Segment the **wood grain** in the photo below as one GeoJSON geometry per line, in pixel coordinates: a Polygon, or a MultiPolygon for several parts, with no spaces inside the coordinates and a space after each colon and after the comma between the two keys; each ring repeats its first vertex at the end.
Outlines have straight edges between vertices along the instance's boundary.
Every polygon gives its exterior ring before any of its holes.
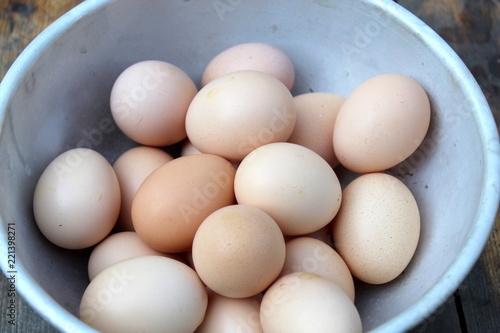
{"type": "MultiPolygon", "coordinates": [[[[500,0],[400,0],[396,1],[418,16],[446,40],[470,69],[483,91],[489,103],[498,126],[500,122],[500,0]]],[[[470,274],[454,295],[441,306],[437,311],[411,332],[462,332],[477,333],[500,332],[500,214],[496,217],[495,227],[480,259],[470,274]]],[[[13,62],[26,46],[45,28],[63,14],[81,2],[81,0],[0,0],[0,79],[3,77],[13,62]]],[[[18,299],[18,326],[14,327],[8,325],[2,311],[0,318],[0,332],[58,332],[46,322],[21,299],[18,299]]],[[[8,288],[7,279],[0,279],[0,290],[3,296],[8,288]]],[[[0,297],[0,308],[4,309],[7,297],[0,297]]]]}
{"type": "Polygon", "coordinates": [[[0,59],[0,78],[3,78],[8,69],[16,58],[33,39],[44,29],[63,14],[78,4],[83,0],[0,0],[0,31],[2,31],[0,42],[0,48],[1,52],[0,59]]]}

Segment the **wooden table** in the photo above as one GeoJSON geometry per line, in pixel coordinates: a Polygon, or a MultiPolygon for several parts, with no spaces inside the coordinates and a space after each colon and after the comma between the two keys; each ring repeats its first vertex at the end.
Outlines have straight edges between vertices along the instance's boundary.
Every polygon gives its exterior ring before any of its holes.
{"type": "MultiPolygon", "coordinates": [[[[398,2],[419,17],[443,37],[462,58],[476,78],[489,102],[498,125],[500,121],[500,0],[399,0],[398,2]]],[[[430,317],[412,332],[435,332],[444,333],[453,332],[486,333],[500,333],[500,216],[497,216],[494,229],[482,255],[474,268],[452,297],[430,317]]],[[[76,0],[0,0],[0,79],[4,76],[11,64],[32,39],[57,18],[82,1],[76,0]]],[[[7,299],[7,279],[1,279],[0,288],[0,332],[57,332],[54,328],[45,321],[22,300],[18,300],[17,330],[6,323],[4,312],[5,304],[1,302],[7,299]]]]}

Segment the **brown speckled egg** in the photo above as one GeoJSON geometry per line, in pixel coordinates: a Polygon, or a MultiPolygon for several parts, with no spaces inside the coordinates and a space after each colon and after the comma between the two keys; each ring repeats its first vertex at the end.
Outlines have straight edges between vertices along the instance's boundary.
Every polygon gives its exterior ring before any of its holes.
{"type": "Polygon", "coordinates": [[[373,284],[380,284],[388,282],[400,275],[407,266],[412,258],[416,249],[420,233],[420,219],[419,210],[414,196],[404,183],[390,175],[382,173],[372,173],[360,176],[347,185],[343,192],[343,200],[339,211],[332,224],[332,229],[335,248],[345,261],[353,275],[362,281],[373,284]]]}
{"type": "Polygon", "coordinates": [[[134,227],[139,236],[154,249],[164,252],[175,253],[189,251],[196,231],[201,223],[209,214],[222,207],[233,204],[235,201],[233,189],[235,170],[231,163],[219,156],[207,154],[197,154],[177,158],[156,169],[140,186],[134,198],[132,205],[132,219],[134,227]]]}
{"type": "Polygon", "coordinates": [[[173,159],[169,154],[159,148],[143,146],[139,146],[126,151],[114,162],[113,167],[120,183],[121,196],[122,200],[120,214],[115,227],[116,231],[134,231],[131,216],[131,207],[133,198],[137,190],[144,180],[156,169],[167,162],[173,159]]]}
{"type": "Polygon", "coordinates": [[[338,161],[335,155],[332,138],[335,121],[339,110],[345,99],[344,97],[333,93],[316,92],[298,95],[294,97],[297,114],[296,124],[288,142],[299,144],[308,148],[316,152],[322,157],[333,167],[338,166],[338,161]]]}
{"type": "Polygon", "coordinates": [[[241,205],[232,205],[217,210],[206,218],[198,229],[193,243],[192,252],[195,268],[200,277],[207,286],[215,292],[226,297],[241,298],[254,296],[266,289],[278,276],[282,269],[285,257],[285,244],[283,236],[276,222],[268,215],[257,208],[241,205]]]}

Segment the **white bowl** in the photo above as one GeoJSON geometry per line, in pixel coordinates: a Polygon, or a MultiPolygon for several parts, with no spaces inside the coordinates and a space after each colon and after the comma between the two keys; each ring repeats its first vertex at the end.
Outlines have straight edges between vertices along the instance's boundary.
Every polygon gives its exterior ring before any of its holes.
{"type": "Polygon", "coordinates": [[[0,153],[0,213],[4,228],[0,228],[0,261],[4,272],[9,275],[7,231],[9,223],[14,223],[17,287],[28,303],[57,328],[67,332],[95,332],[78,319],[79,301],[88,282],[86,267],[89,251],[73,251],[60,249],[43,238],[33,219],[31,200],[36,181],[47,164],[60,153],[76,146],[86,146],[101,152],[112,162],[122,152],[135,144],[126,138],[111,121],[108,98],[113,81],[123,69],[137,61],[151,59],[168,61],[182,68],[198,83],[205,65],[217,53],[237,43],[257,41],[276,45],[290,56],[296,67],[295,94],[313,91],[326,91],[347,95],[357,84],[376,74],[396,72],[408,75],[419,81],[430,95],[433,110],[431,128],[420,149],[408,159],[389,171],[402,179],[414,193],[422,212],[422,232],[416,255],[402,276],[390,283],[379,286],[358,285],[356,304],[361,314],[365,330],[375,332],[402,332],[420,323],[451,295],[466,276],[480,255],[491,231],[499,201],[500,153],[497,129],[486,101],[473,77],[459,58],[441,38],[420,20],[392,1],[376,0],[352,1],[330,0],[302,1],[275,1],[251,0],[179,1],[90,0],[82,3],[55,22],[31,43],[12,66],[0,85],[0,114],[2,121],[0,153]]]}

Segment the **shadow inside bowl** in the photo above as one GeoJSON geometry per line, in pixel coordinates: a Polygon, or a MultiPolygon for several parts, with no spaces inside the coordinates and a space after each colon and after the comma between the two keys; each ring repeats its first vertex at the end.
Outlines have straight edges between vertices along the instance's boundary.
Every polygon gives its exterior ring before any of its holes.
{"type": "MultiPolygon", "coordinates": [[[[487,239],[496,208],[484,199],[493,182],[498,185],[498,176],[491,176],[492,163],[498,166],[498,150],[495,159],[489,156],[487,144],[497,149],[496,128],[489,125],[488,107],[471,75],[453,52],[425,25],[391,1],[327,1],[293,2],[241,1],[224,11],[209,2],[151,0],[146,4],[133,0],[109,1],[100,0],[81,4],[42,33],[25,51],[6,76],[0,89],[1,110],[3,118],[0,152],[0,208],[3,224],[16,223],[19,270],[23,281],[19,288],[27,299],[44,299],[45,293],[55,301],[44,308],[33,300],[32,305],[57,327],[70,331],[65,323],[72,314],[77,317],[80,299],[88,282],[86,266],[90,250],[74,251],[60,249],[46,241],[37,228],[32,213],[32,196],[38,177],[51,160],[64,151],[78,146],[96,149],[112,162],[123,152],[136,144],[124,136],[113,122],[109,108],[109,96],[113,82],[125,67],[142,60],[153,59],[170,62],[183,69],[199,85],[202,71],[211,58],[228,47],[239,43],[255,41],[273,44],[287,53],[295,64],[297,80],[291,93],[331,92],[347,96],[354,87],[369,77],[383,73],[401,73],[414,78],[427,90],[432,103],[432,126],[420,149],[389,172],[404,181],[414,194],[421,210],[422,226],[421,237],[415,257],[402,275],[394,281],[380,286],[359,285],[356,302],[366,331],[401,331],[416,325],[447,299],[472,267],[487,239]]],[[[84,331],[87,327],[74,321],[72,331],[84,331]]],[[[341,172],[344,183],[356,176],[341,172]]]]}

